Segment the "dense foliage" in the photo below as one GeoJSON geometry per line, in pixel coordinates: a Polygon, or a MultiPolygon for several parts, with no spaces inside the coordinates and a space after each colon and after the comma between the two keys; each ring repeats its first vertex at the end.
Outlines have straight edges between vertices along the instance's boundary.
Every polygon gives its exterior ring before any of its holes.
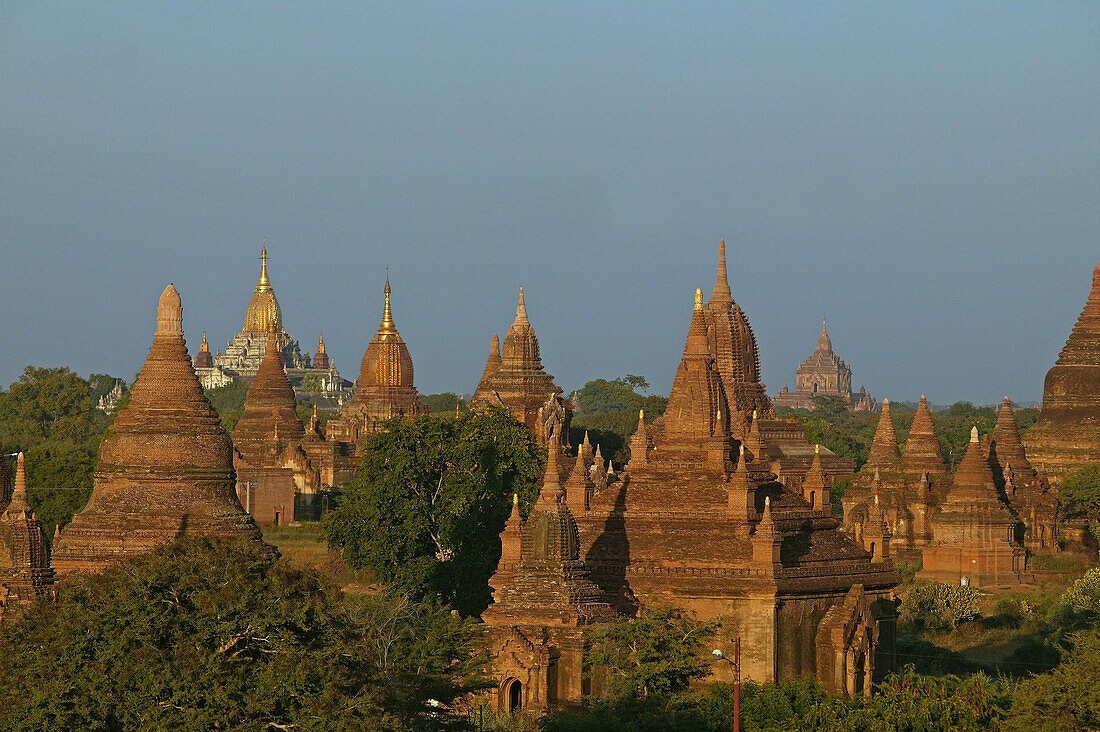
{"type": "Polygon", "coordinates": [[[223,386],[206,390],[205,394],[212,407],[217,411],[223,427],[227,432],[232,430],[243,413],[245,399],[250,383],[242,382],[234,382],[223,386]]]}
{"type": "Polygon", "coordinates": [[[489,578],[496,567],[501,553],[499,536],[509,515],[513,493],[518,494],[524,513],[536,496],[546,459],[527,428],[502,409],[489,408],[465,413],[458,417],[438,415],[392,420],[367,440],[355,479],[345,486],[338,506],[326,517],[326,531],[330,544],[341,549],[350,567],[370,569],[378,579],[421,597],[437,597],[467,615],[478,615],[490,602],[489,578]]]}
{"type": "Polygon", "coordinates": [[[1068,515],[1084,517],[1095,523],[1100,521],[1100,463],[1088,463],[1064,479],[1059,485],[1059,496],[1068,515]]]}
{"type": "Polygon", "coordinates": [[[454,414],[456,409],[456,405],[460,405],[460,411],[466,409],[467,400],[452,392],[444,392],[444,393],[421,395],[420,400],[429,407],[430,412],[434,414],[439,413],[454,414]]]}
{"type": "Polygon", "coordinates": [[[611,623],[591,626],[585,636],[590,648],[588,662],[598,669],[609,696],[615,699],[635,699],[664,698],[687,689],[690,681],[708,676],[711,662],[705,644],[714,635],[715,625],[696,620],[678,608],[643,608],[635,619],[621,618],[611,623]]]}
{"type": "Polygon", "coordinates": [[[977,615],[981,593],[975,587],[939,582],[911,584],[905,589],[898,623],[901,630],[916,632],[927,629],[932,630],[955,629],[962,620],[977,615]]]}
{"type": "Polygon", "coordinates": [[[587,382],[585,386],[571,395],[577,409],[573,417],[570,439],[573,444],[579,444],[586,431],[592,444],[600,446],[603,457],[612,461],[617,468],[621,468],[629,459],[629,438],[637,429],[639,410],[643,410],[647,424],[663,415],[667,404],[667,398],[638,392],[647,392],[649,384],[642,376],[628,375],[610,381],[599,379],[587,382]]]}
{"type": "MultiPolygon", "coordinates": [[[[0,442],[4,453],[25,452],[29,501],[39,516],[47,533],[52,536],[55,526],[67,524],[75,512],[83,508],[91,494],[95,461],[99,444],[113,417],[97,408],[99,399],[115,387],[116,378],[103,374],[92,374],[87,380],[65,368],[43,368],[28,366],[18,382],[12,383],[8,391],[0,391],[0,442]]],[[[9,473],[14,471],[14,461],[8,460],[9,473]]]]}
{"type": "Polygon", "coordinates": [[[373,729],[446,728],[456,723],[447,706],[463,694],[482,685],[485,656],[479,649],[477,628],[441,608],[413,604],[406,598],[383,595],[349,602],[318,576],[266,558],[255,544],[186,539],[123,563],[99,576],[68,582],[59,602],[40,604],[0,636],[0,727],[12,730],[243,729],[373,729]]]}

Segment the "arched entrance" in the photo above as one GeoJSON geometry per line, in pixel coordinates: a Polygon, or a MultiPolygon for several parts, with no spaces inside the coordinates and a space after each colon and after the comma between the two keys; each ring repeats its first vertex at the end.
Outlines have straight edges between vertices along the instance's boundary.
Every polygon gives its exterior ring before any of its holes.
{"type": "Polygon", "coordinates": [[[506,683],[506,708],[508,712],[516,712],[522,708],[522,684],[518,679],[514,679],[506,683]]]}

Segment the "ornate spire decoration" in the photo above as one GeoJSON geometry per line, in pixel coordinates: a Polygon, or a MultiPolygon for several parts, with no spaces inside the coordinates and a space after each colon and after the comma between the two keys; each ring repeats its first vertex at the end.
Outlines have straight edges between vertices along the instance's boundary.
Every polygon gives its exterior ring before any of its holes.
{"type": "Polygon", "coordinates": [[[200,351],[202,352],[209,353],[209,345],[207,339],[206,330],[203,331],[202,340],[200,346],[200,351]]]}
{"type": "Polygon", "coordinates": [[[519,294],[514,325],[530,326],[525,305],[523,286],[519,287],[519,294]]]}
{"type": "Polygon", "coordinates": [[[549,439],[547,449],[548,457],[544,474],[543,484],[536,503],[540,509],[551,510],[559,504],[563,496],[563,491],[561,483],[558,462],[558,455],[560,451],[560,443],[549,439]]]}
{"type": "Polygon", "coordinates": [[[261,270],[259,279],[246,310],[244,332],[280,332],[282,328],[281,312],[268,276],[266,244],[261,251],[261,270]]]}
{"type": "Polygon", "coordinates": [[[832,348],[831,340],[828,335],[826,325],[826,318],[823,316],[822,331],[817,341],[817,350],[826,353],[832,353],[832,348]]]}
{"type": "Polygon", "coordinates": [[[325,344],[323,336],[323,330],[320,334],[318,344],[316,350],[317,354],[325,354],[326,352],[325,348],[325,344]]]}

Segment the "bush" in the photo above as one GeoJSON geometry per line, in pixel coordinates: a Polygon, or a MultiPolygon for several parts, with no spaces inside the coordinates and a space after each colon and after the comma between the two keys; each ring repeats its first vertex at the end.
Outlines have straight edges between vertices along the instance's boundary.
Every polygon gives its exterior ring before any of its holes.
{"type": "Polygon", "coordinates": [[[980,594],[976,588],[939,582],[913,584],[904,594],[899,620],[899,628],[909,632],[924,630],[954,630],[962,620],[977,616],[980,594]]]}
{"type": "Polygon", "coordinates": [[[1071,585],[1062,596],[1061,601],[1079,612],[1100,613],[1100,568],[1093,568],[1088,571],[1071,585]]]}

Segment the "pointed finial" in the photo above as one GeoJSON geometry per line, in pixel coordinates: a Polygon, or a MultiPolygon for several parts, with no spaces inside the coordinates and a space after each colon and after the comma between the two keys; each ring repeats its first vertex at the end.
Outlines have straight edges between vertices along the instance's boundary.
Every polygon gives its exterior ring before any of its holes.
{"type": "Polygon", "coordinates": [[[696,310],[702,310],[702,292],[700,288],[696,288],[695,294],[694,309],[696,310]]]}
{"type": "Polygon", "coordinates": [[[976,443],[979,441],[978,434],[978,430],[976,426],[973,426],[972,428],[970,440],[971,443],[976,443]]]}
{"type": "Polygon", "coordinates": [[[814,449],[815,456],[820,454],[820,449],[821,445],[819,444],[815,444],[814,449]]]}
{"type": "Polygon", "coordinates": [[[8,510],[21,511],[29,511],[30,507],[27,498],[26,488],[25,465],[23,452],[19,452],[17,458],[17,468],[14,488],[8,510]]]}
{"type": "Polygon", "coordinates": [[[725,241],[723,238],[720,242],[719,259],[714,289],[713,289],[711,301],[715,304],[728,304],[732,303],[732,294],[728,282],[725,249],[725,241]]]}
{"type": "Polygon", "coordinates": [[[261,253],[261,271],[258,285],[269,286],[270,284],[268,276],[267,265],[266,238],[264,238],[261,253]]]}
{"type": "Polygon", "coordinates": [[[516,325],[529,325],[529,322],[525,305],[523,286],[519,287],[519,294],[516,313],[515,322],[516,325]]]}
{"type": "Polygon", "coordinates": [[[382,320],[378,331],[383,334],[395,334],[396,330],[392,315],[391,306],[391,291],[387,267],[386,281],[384,291],[384,311],[382,320]]]}
{"type": "Polygon", "coordinates": [[[758,417],[758,411],[757,409],[753,409],[752,414],[752,421],[756,421],[758,417]]]}
{"type": "Polygon", "coordinates": [[[518,506],[518,493],[513,492],[513,506],[518,506]]]}
{"type": "Polygon", "coordinates": [[[202,341],[200,345],[200,352],[209,352],[209,345],[207,339],[206,330],[203,331],[202,341]]]}
{"type": "Polygon", "coordinates": [[[158,302],[157,327],[156,336],[182,336],[182,302],[179,294],[172,284],[169,284],[162,293],[158,302]]]}
{"type": "Polygon", "coordinates": [[[491,339],[490,350],[490,356],[500,357],[500,343],[498,334],[494,333],[491,339]]]}
{"type": "Polygon", "coordinates": [[[317,354],[325,354],[325,344],[323,336],[323,331],[321,331],[320,334],[317,349],[317,354]]]}

